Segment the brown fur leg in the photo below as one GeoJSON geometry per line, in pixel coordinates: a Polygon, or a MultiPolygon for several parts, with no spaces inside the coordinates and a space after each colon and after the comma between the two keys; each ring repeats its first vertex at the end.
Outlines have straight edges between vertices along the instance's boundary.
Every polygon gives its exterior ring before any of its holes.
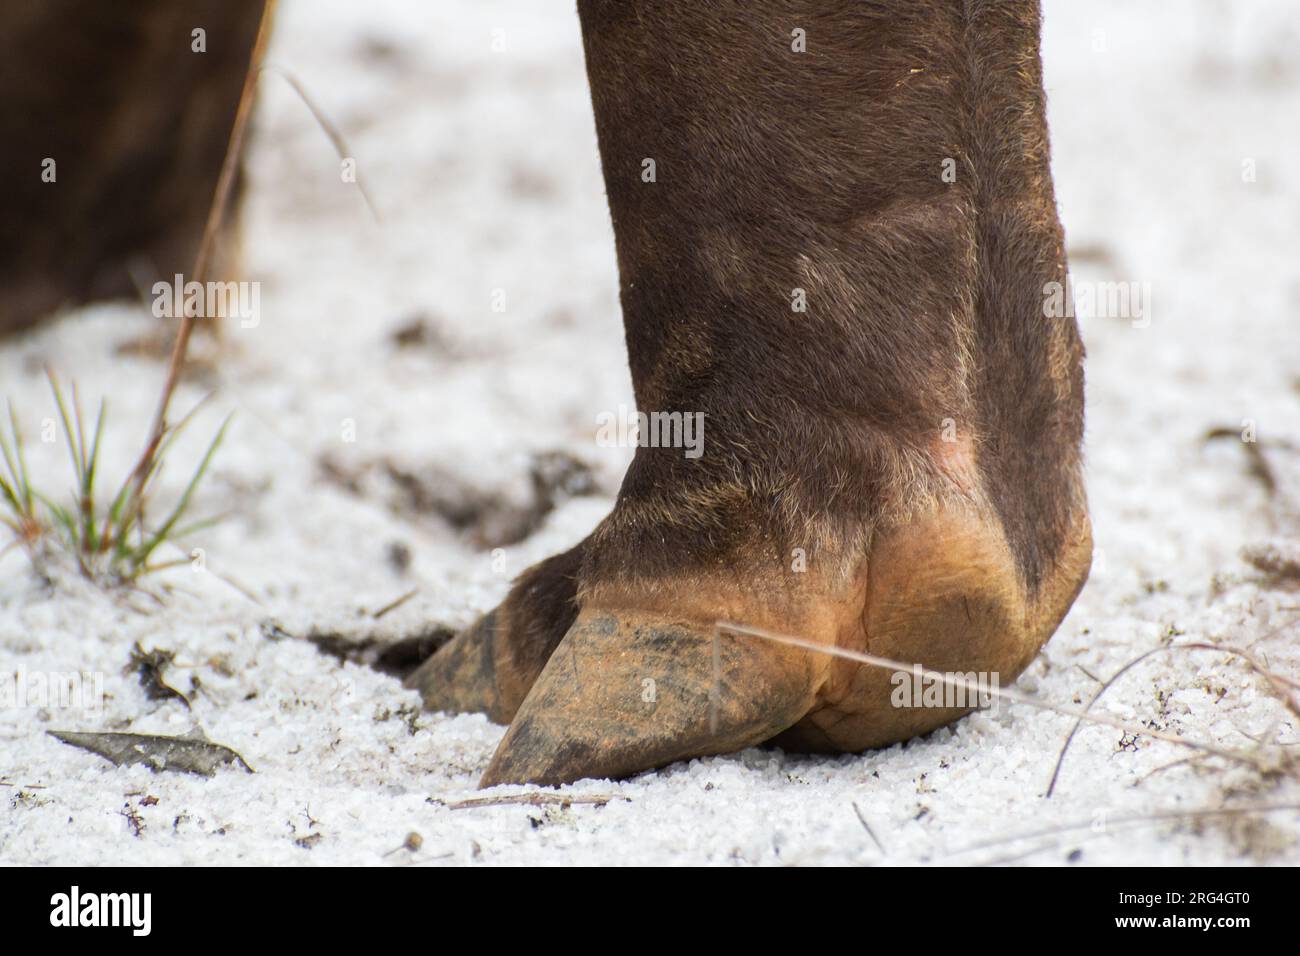
{"type": "Polygon", "coordinates": [[[951,672],[982,673],[1009,684],[1047,640],[1086,577],[1091,544],[1081,475],[1082,351],[1072,319],[1043,316],[1044,284],[1064,278],[1061,234],[1052,198],[1034,0],[828,0],[824,3],[663,0],[579,0],[605,182],[615,229],[630,367],[639,410],[703,416],[703,454],[661,445],[638,448],[613,511],[589,538],[577,575],[579,616],[521,706],[483,782],[562,782],[586,775],[620,775],[781,735],[782,742],[851,751],[920,734],[965,712],[956,704],[895,705],[888,674],[754,639],[731,646],[724,691],[731,707],[717,732],[704,719],[712,675],[706,650],[713,621],[725,619],[951,672]],[[650,709],[637,693],[661,672],[670,690],[650,709]]]}

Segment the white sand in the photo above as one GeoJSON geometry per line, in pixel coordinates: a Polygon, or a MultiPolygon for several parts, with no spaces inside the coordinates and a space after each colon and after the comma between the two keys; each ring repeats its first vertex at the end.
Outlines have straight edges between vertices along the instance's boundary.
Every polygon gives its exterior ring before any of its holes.
{"type": "MultiPolygon", "coordinates": [[[[100,671],[107,699],[101,712],[0,706],[0,861],[12,863],[972,863],[999,860],[1079,864],[1300,862],[1300,811],[1123,822],[1132,817],[1300,802],[1293,779],[1199,758],[1178,746],[1093,725],[1078,735],[1052,798],[1043,795],[1071,719],[1013,705],[889,750],[828,760],[757,751],[681,764],[623,783],[584,781],[570,792],[625,797],[605,806],[446,808],[469,795],[503,731],[480,717],[427,715],[394,678],[323,655],[303,640],[268,640],[260,624],[274,618],[289,632],[412,634],[432,622],[460,626],[497,602],[519,569],[581,538],[608,508],[629,452],[595,446],[595,414],[630,402],[611,241],[573,5],[519,0],[451,4],[298,2],[284,3],[272,58],[295,73],[347,135],[384,221],[374,225],[322,134],[281,80],[267,77],[253,150],[245,251],[251,277],[261,282],[261,325],[231,330],[214,400],[173,454],[159,500],[171,500],[223,414],[235,411],[234,426],[195,505],[196,516],[233,507],[230,519],[197,537],[208,571],[182,567],[145,581],[162,598],[104,593],[65,572],[43,585],[18,551],[0,558],[0,673],[100,671]],[[562,505],[535,536],[497,556],[472,548],[436,518],[399,514],[377,473],[354,495],[321,478],[319,455],[350,465],[387,460],[425,475],[437,469],[522,501],[530,452],[567,448],[596,467],[603,494],[562,505]],[[257,769],[203,778],[113,765],[47,737],[47,729],[184,733],[194,720],[257,769]],[[202,681],[193,709],[150,701],[124,666],[133,641],[178,652],[172,682],[202,681]],[[454,347],[396,349],[389,336],[418,312],[428,313],[454,347]],[[385,556],[397,540],[410,547],[412,566],[400,575],[385,556]],[[369,614],[415,586],[417,596],[376,623],[369,614]],[[392,853],[412,830],[424,837],[421,851],[392,853]],[[504,29],[506,52],[492,53],[493,28],[504,29]],[[506,290],[506,312],[491,311],[494,289],[506,290]],[[259,607],[210,571],[240,582],[259,607]]],[[[1098,552],[1090,583],[1056,637],[1016,686],[1062,705],[1084,700],[1133,656],[1173,641],[1249,645],[1280,672],[1297,677],[1300,596],[1271,586],[1240,556],[1244,547],[1296,541],[1300,421],[1297,246],[1300,73],[1286,2],[1072,3],[1048,3],[1045,45],[1058,193],[1079,281],[1150,282],[1150,327],[1115,318],[1087,318],[1089,478],[1098,552]],[[1202,442],[1207,429],[1253,422],[1280,485],[1270,498],[1237,441],[1202,442]],[[1256,182],[1242,182],[1244,159],[1255,160],[1256,182]]],[[[112,396],[104,474],[116,481],[138,452],[163,372],[158,361],[115,357],[115,347],[152,327],[138,309],[94,307],[0,348],[0,379],[28,431],[34,471],[59,492],[69,483],[63,449],[35,441],[53,407],[38,370],[47,359],[89,399],[112,396]]],[[[1098,707],[1129,721],[1244,752],[1261,740],[1300,741],[1300,728],[1248,670],[1225,653],[1160,654],[1126,674],[1098,707]]],[[[177,395],[181,409],[204,393],[197,381],[177,395]]]]}

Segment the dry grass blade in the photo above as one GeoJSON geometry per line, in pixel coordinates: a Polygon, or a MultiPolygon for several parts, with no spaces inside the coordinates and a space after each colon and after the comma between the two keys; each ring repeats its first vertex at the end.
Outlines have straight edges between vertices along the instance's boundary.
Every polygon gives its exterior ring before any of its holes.
{"type": "Polygon", "coordinates": [[[378,620],[406,603],[416,596],[419,592],[419,587],[411,589],[388,603],[376,611],[372,613],[372,619],[378,620]]]}
{"type": "MultiPolygon", "coordinates": [[[[272,4],[268,4],[264,10],[238,105],[234,123],[197,254],[191,280],[200,284],[205,281],[215,238],[224,219],[250,115],[259,64],[263,57],[269,37],[272,4]]],[[[143,506],[145,486],[154,468],[157,453],[167,431],[167,412],[182,369],[197,316],[187,308],[181,317],[162,391],[147,444],[132,474],[130,495],[127,502],[127,518],[132,521],[143,506]]]]}
{"type": "MultiPolygon", "coordinates": [[[[257,37],[251,54],[227,148],[192,271],[191,281],[201,285],[206,279],[213,248],[224,219],[250,118],[257,80],[263,69],[270,69],[282,76],[294,88],[342,157],[346,159],[347,145],[337,129],[317,106],[299,82],[286,71],[263,63],[269,37],[273,4],[268,3],[262,14],[257,37]]],[[[181,317],[149,438],[128,483],[130,490],[123,505],[126,524],[137,522],[145,503],[146,487],[154,471],[168,432],[167,413],[184,364],[197,316],[187,309],[181,317]]],[[[372,214],[378,219],[378,212],[358,175],[356,184],[372,214]]]]}
{"type": "Polygon", "coordinates": [[[932,671],[921,666],[837,647],[819,644],[805,639],[732,622],[718,621],[715,625],[715,634],[728,633],[750,636],[854,661],[878,668],[906,673],[918,673],[930,680],[941,682],[947,686],[963,689],[975,699],[984,694],[1073,717],[1079,720],[1112,727],[1131,735],[1143,735],[1179,746],[1215,755],[1234,762],[1254,766],[1258,763],[1251,755],[1237,752],[1206,743],[1143,727],[1138,727],[1118,719],[1038,699],[1026,694],[1006,688],[978,684],[959,675],[932,671]]]}
{"type": "Polygon", "coordinates": [[[1252,440],[1244,440],[1240,429],[1228,427],[1216,427],[1207,431],[1203,438],[1205,442],[1228,438],[1236,440],[1248,456],[1250,474],[1258,480],[1270,496],[1276,493],[1278,485],[1272,468],[1263,452],[1259,442],[1252,440]]]}
{"type": "MultiPolygon", "coordinates": [[[[1250,642],[1249,647],[1254,647],[1259,644],[1284,634],[1289,629],[1296,625],[1297,621],[1300,621],[1300,613],[1293,616],[1282,624],[1276,627],[1272,628],[1250,642]]],[[[1281,610],[1292,612],[1300,611],[1299,607],[1285,607],[1281,610]]]]}
{"type": "MultiPolygon", "coordinates": [[[[1130,827],[1169,821],[1190,820],[1295,811],[1300,811],[1300,804],[1290,803],[1244,807],[1225,807],[1196,810],[1175,810],[1119,817],[1107,820],[1104,825],[1108,831],[1118,827],[1130,827]]],[[[1093,828],[1099,824],[1093,819],[979,841],[953,851],[949,856],[985,849],[997,848],[1018,842],[1093,828]]]]}
{"type": "Polygon", "coordinates": [[[722,680],[719,630],[715,627],[712,642],[712,681],[710,693],[710,733],[716,735],[719,728],[719,719],[721,684],[722,680]]]}
{"type": "MultiPolygon", "coordinates": [[[[292,87],[331,142],[340,160],[355,160],[355,154],[337,127],[316,104],[296,77],[284,68],[274,64],[265,64],[259,69],[280,75],[292,87]]],[[[381,222],[381,217],[373,201],[361,178],[360,171],[355,171],[355,183],[366,205],[376,222],[381,222]]]]}
{"type": "MultiPolygon", "coordinates": [[[[1289,685],[1294,688],[1300,688],[1300,683],[1269,671],[1256,656],[1245,650],[1225,645],[1217,645],[1201,642],[1191,642],[1153,648],[1129,661],[1106,681],[1083,709],[1083,716],[1087,714],[1102,696],[1122,677],[1136,666],[1156,655],[1181,650],[1204,650],[1230,654],[1243,660],[1268,680],[1277,696],[1290,711],[1300,718],[1300,708],[1285,688],[1289,685]]],[[[1050,798],[1058,781],[1067,751],[1086,717],[1080,716],[1070,730],[1058,756],[1045,796],[1050,798]]],[[[1151,731],[1147,729],[1146,734],[1151,735],[1151,731]]]]}
{"type": "Polygon", "coordinates": [[[870,825],[865,816],[855,801],[852,806],[856,816],[865,831],[883,855],[887,855],[885,848],[870,825]]]}
{"type": "Polygon", "coordinates": [[[1300,705],[1289,691],[1300,690],[1300,681],[1272,671],[1253,653],[1245,649],[1230,645],[1217,645],[1205,642],[1193,642],[1176,647],[1197,650],[1216,651],[1234,656],[1242,660],[1269,683],[1275,695],[1294,716],[1300,719],[1300,705]]]}
{"type": "MultiPolygon", "coordinates": [[[[1145,652],[1124,665],[1113,675],[1102,683],[1102,685],[1084,708],[1085,715],[1091,708],[1123,675],[1143,661],[1169,648],[1162,647],[1145,652]]],[[[1081,716],[1071,728],[1059,754],[1045,794],[1048,799],[1052,796],[1067,752],[1084,720],[1081,716]]]]}
{"type": "Polygon", "coordinates": [[[515,794],[498,797],[488,797],[472,798],[447,804],[448,809],[454,810],[507,805],[523,805],[536,806],[585,804],[603,806],[614,800],[631,800],[627,797],[618,795],[569,795],[539,792],[515,794]]]}

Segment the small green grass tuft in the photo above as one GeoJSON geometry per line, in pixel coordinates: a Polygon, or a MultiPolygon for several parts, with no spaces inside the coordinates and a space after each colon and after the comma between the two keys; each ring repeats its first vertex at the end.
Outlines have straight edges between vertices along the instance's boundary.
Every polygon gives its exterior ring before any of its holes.
{"type": "Polygon", "coordinates": [[[0,455],[5,469],[0,474],[0,521],[14,533],[14,540],[0,550],[0,554],[17,545],[26,548],[35,565],[40,565],[42,548],[55,541],[71,555],[84,576],[101,583],[124,583],[177,562],[158,564],[151,561],[160,546],[212,525],[219,518],[183,523],[195,491],[204,477],[230,423],[229,415],[213,438],[179,499],[160,523],[152,526],[147,521],[147,506],[155,480],[173,442],[207,400],[200,401],[181,421],[165,430],[142,481],[132,471],[105,506],[98,497],[97,480],[107,404],[101,399],[88,437],[87,422],[75,383],[66,394],[53,372],[47,372],[73,469],[74,488],[70,503],[64,505],[32,486],[27,468],[23,438],[13,406],[9,405],[9,436],[0,427],[0,455]]]}
{"type": "Polygon", "coordinates": [[[8,407],[11,437],[7,437],[0,423],[0,454],[3,458],[4,472],[0,474],[0,498],[9,514],[0,513],[0,521],[14,533],[15,540],[0,550],[1,555],[15,545],[31,547],[41,536],[43,530],[36,509],[36,495],[27,473],[22,435],[11,402],[8,407]]]}

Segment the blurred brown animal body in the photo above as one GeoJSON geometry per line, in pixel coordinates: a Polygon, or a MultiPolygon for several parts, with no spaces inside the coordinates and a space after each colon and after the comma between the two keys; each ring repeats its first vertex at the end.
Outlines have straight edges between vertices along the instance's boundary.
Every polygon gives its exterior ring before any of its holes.
{"type": "MultiPolygon", "coordinates": [[[[61,307],[99,299],[136,297],[139,290],[192,271],[266,0],[132,0],[130,6],[98,0],[6,0],[0,38],[0,182],[4,182],[4,201],[0,205],[0,336],[33,325],[61,307]],[[202,52],[196,50],[195,29],[203,29],[202,52]]],[[[232,269],[234,228],[226,232],[211,273],[220,277],[232,269]]]]}
{"type": "Polygon", "coordinates": [[[479,710],[512,725],[482,783],[563,782],[583,776],[614,776],[775,739],[788,747],[850,751],[902,740],[960,717],[963,709],[892,706],[889,673],[751,638],[724,636],[713,660],[714,622],[726,619],[949,672],[990,673],[1009,684],[1056,628],[1086,578],[1092,547],[1079,457],[1083,420],[1082,348],[1074,320],[1043,316],[1044,284],[1066,280],[1066,261],[1050,176],[1036,0],[841,0],[820,5],[579,0],[589,76],[617,248],[629,360],[639,409],[704,414],[704,454],[640,446],[611,513],[582,544],[525,572],[502,605],[429,661],[412,679],[432,709],[479,710]]]}

